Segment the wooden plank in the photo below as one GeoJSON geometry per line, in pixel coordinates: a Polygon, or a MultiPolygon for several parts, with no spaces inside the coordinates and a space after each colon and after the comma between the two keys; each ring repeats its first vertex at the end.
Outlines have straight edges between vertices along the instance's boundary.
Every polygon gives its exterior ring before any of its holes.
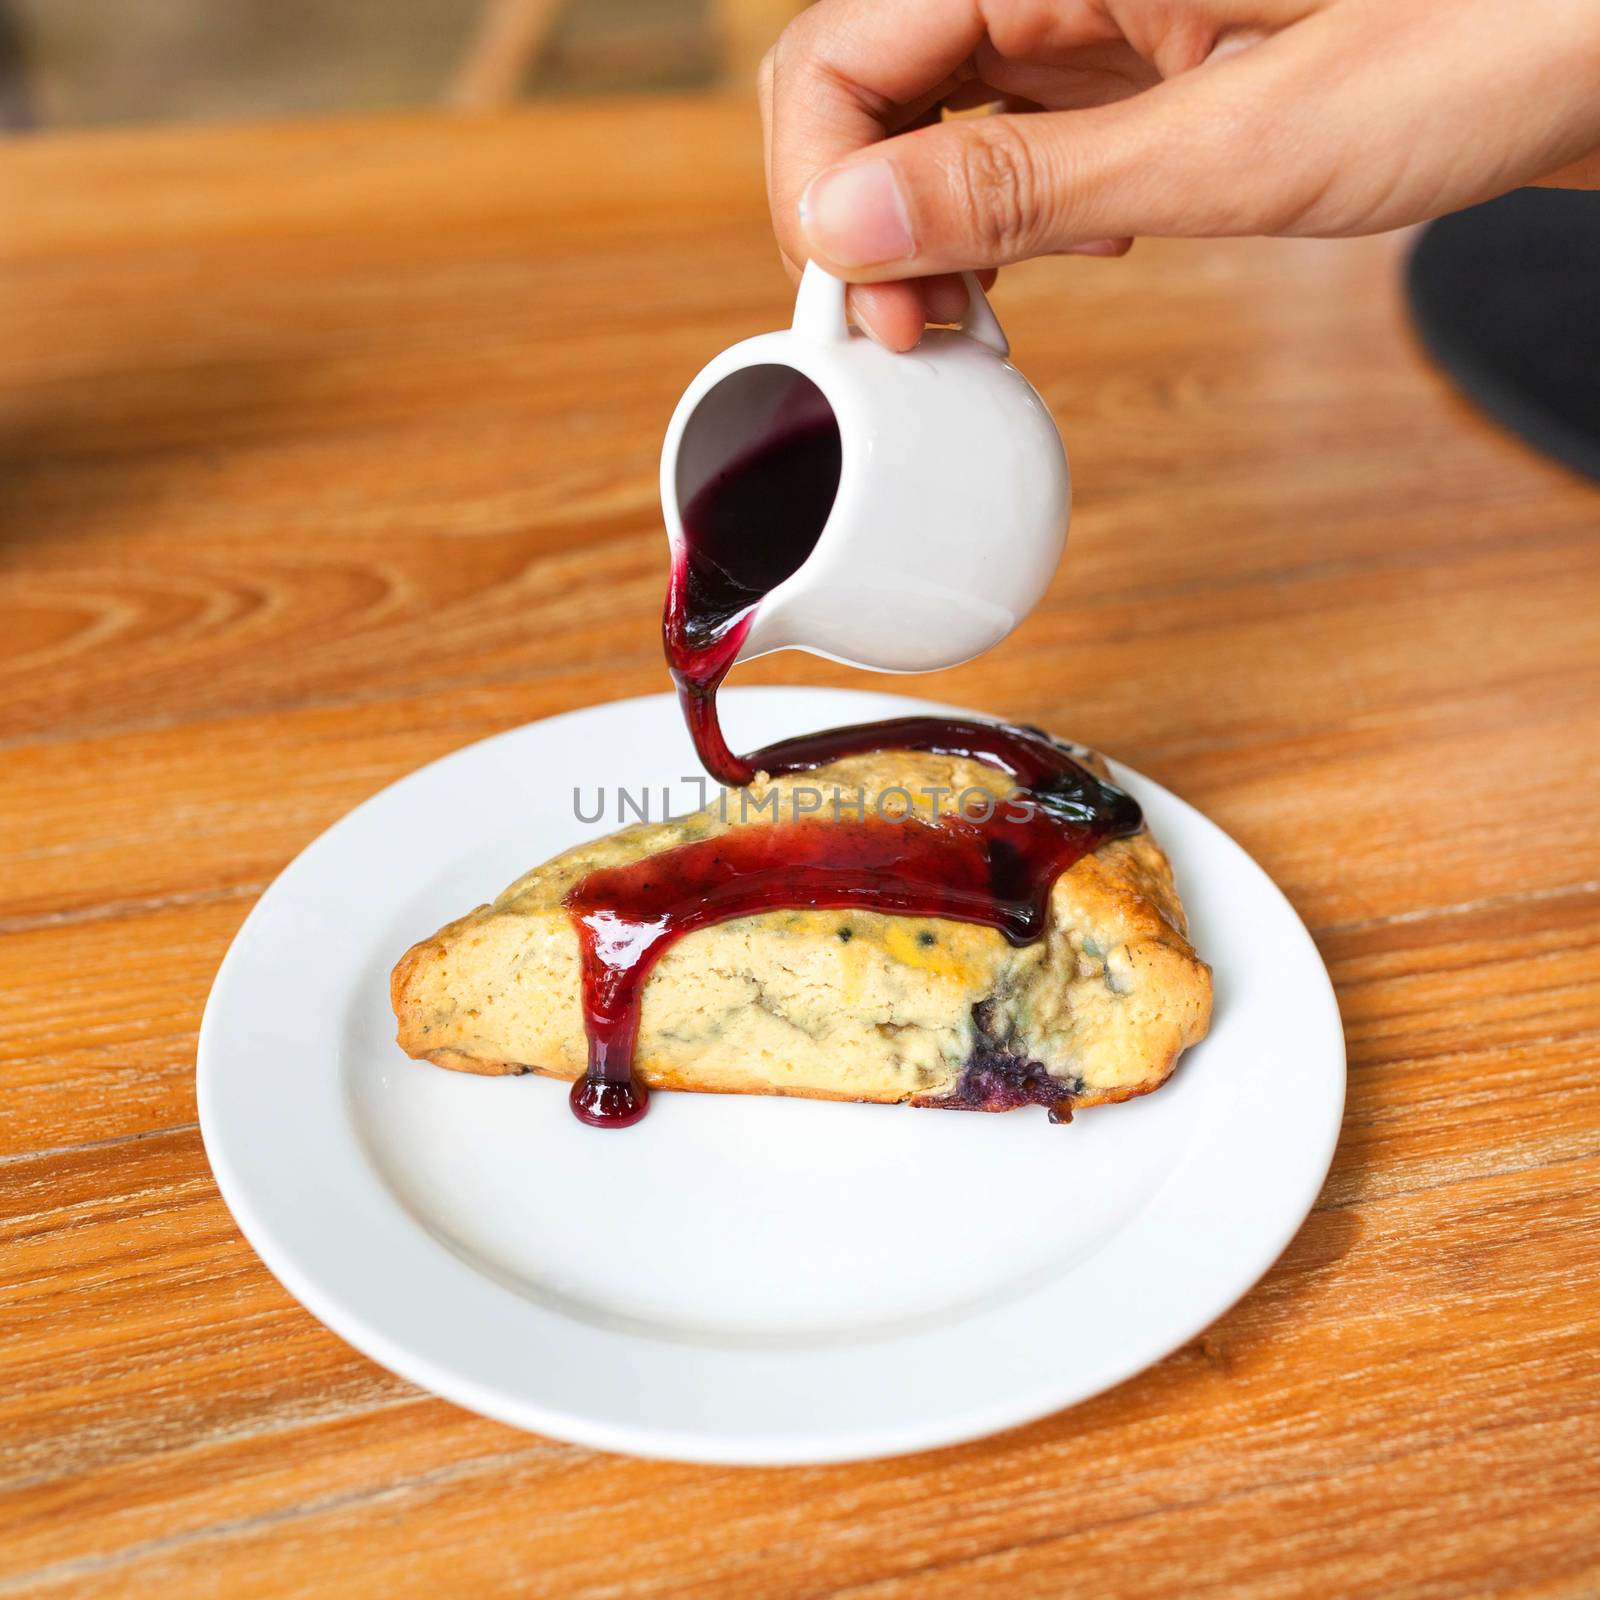
{"type": "Polygon", "coordinates": [[[10,1545],[33,1593],[107,1594],[170,1584],[187,1593],[222,1561],[246,1594],[348,1592],[351,1581],[413,1592],[429,1581],[483,1586],[530,1572],[546,1594],[589,1590],[633,1581],[654,1592],[968,1594],[978,1585],[1034,1594],[1117,1592],[1168,1594],[1187,1563],[1186,1593],[1295,1582],[1314,1592],[1361,1592],[1429,1573],[1418,1593],[1449,1593],[1451,1568],[1489,1584],[1593,1572],[1600,1373],[1592,1359],[1600,1312],[1586,1279],[1600,1231],[1591,1201],[1600,1155],[1320,1209],[1263,1286],[1193,1345],[1106,1397],[990,1443],[870,1466],[740,1473],[632,1462],[553,1445],[419,1401],[299,1315],[236,1239],[209,1188],[196,1139],[189,1135],[56,1159],[29,1189],[46,1207],[7,1220],[51,1272],[7,1296],[91,1297],[75,1337],[7,1348],[0,1415],[23,1471],[4,1494],[10,1545]],[[69,1273],[37,1227],[55,1213],[80,1252],[69,1273]],[[152,1305],[152,1273],[176,1318],[152,1305]]]}
{"type": "Polygon", "coordinates": [[[743,97],[688,96],[647,101],[577,101],[526,107],[493,118],[385,117],[212,129],[199,137],[186,126],[126,132],[68,131],[8,144],[0,162],[0,194],[21,221],[0,243],[0,261],[92,260],[117,253],[196,248],[227,237],[260,240],[336,232],[355,240],[389,232],[438,238],[466,233],[485,220],[512,210],[542,221],[566,218],[594,242],[659,230],[691,200],[701,226],[718,226],[721,202],[736,192],[741,221],[758,215],[761,172],[755,106],[743,97]]]}
{"type": "MultiPolygon", "coordinates": [[[[764,263],[738,273],[744,303],[732,313],[702,276],[654,285],[655,303],[630,289],[636,258],[602,253],[611,274],[540,244],[530,237],[448,257],[431,235],[422,261],[389,260],[383,288],[350,294],[351,263],[335,237],[314,260],[259,261],[251,243],[144,267],[132,304],[165,307],[177,323],[145,328],[120,304],[80,330],[84,284],[22,281],[29,302],[60,300],[60,315],[30,325],[34,360],[15,355],[7,552],[0,588],[16,624],[0,644],[0,677],[13,736],[356,696],[575,664],[653,661],[663,558],[655,501],[655,442],[680,386],[704,352],[782,317],[782,280],[764,263]],[[192,314],[200,281],[228,284],[206,318],[192,314]]],[[[1073,646],[1149,648],[1153,629],[1214,667],[1195,687],[1218,694],[1216,722],[1239,715],[1234,662],[1213,657],[1208,631],[1263,617],[1285,625],[1309,595],[1360,633],[1318,632],[1292,652],[1272,633],[1248,643],[1251,665],[1325,696],[1330,676],[1358,694],[1370,665],[1362,647],[1389,637],[1392,665],[1435,677],[1397,685],[1413,693],[1489,677],[1518,636],[1497,626],[1502,581],[1518,584],[1506,603],[1551,608],[1550,573],[1593,575],[1596,510],[1586,490],[1471,428],[1414,359],[1392,305],[1370,321],[1357,373],[1331,363],[1330,331],[1309,320],[1284,354],[1274,323],[1240,336],[1243,296],[1262,296],[1304,246],[1280,244],[1158,329],[1165,342],[1113,350],[1103,344],[1130,294],[1161,305],[1177,245],[1072,285],[1092,336],[1085,356],[1059,314],[1067,281],[1048,265],[1016,273],[1001,295],[1009,321],[1058,408],[1083,485],[1069,558],[1047,609],[1007,651],[956,678],[974,694],[1035,640],[1073,660],[1073,646]],[[1340,382],[1362,385],[1358,427],[1335,430],[1340,382]],[[1228,526],[1226,553],[1196,529],[1228,526]],[[1090,375],[1111,368],[1121,383],[1089,389],[1090,375]]],[[[1357,296],[1390,255],[1353,257],[1341,288],[1357,296]]]]}

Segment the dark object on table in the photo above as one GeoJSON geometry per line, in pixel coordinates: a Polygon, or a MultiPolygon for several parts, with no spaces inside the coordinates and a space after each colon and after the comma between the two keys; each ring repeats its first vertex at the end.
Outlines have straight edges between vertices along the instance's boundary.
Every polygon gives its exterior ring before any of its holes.
{"type": "Polygon", "coordinates": [[[1408,264],[1407,287],[1417,330],[1433,357],[1473,401],[1536,448],[1591,477],[1600,479],[1600,193],[1524,189],[1432,223],[1423,234],[1408,264]]]}

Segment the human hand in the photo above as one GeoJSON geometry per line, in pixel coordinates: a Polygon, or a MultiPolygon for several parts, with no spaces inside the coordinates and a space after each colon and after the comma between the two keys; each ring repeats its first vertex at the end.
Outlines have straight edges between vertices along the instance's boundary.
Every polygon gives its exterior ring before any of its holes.
{"type": "Polygon", "coordinates": [[[866,328],[891,348],[910,349],[928,321],[956,321],[966,303],[957,270],[985,270],[1040,254],[1121,255],[1136,235],[1356,235],[1418,222],[1533,181],[1600,186],[1600,5],[1590,0],[1180,0],[820,0],[788,27],[761,67],[768,192],[779,245],[792,272],[811,257],[852,283],[852,311],[866,328]],[[1002,113],[939,121],[941,108],[990,105],[1002,113]]]}

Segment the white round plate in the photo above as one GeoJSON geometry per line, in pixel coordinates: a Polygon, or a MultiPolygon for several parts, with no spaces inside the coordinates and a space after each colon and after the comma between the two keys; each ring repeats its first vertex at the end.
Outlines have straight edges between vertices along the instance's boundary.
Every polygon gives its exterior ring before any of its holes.
{"type": "MultiPolygon", "coordinates": [[[[199,1039],[200,1128],[220,1189],[245,1235],[286,1288],[330,1328],[392,1371],[487,1416],[603,1449],[698,1461],[775,1464],[868,1458],[955,1443],[1042,1416],[1120,1382],[1197,1334],[1264,1274],[1313,1205],[1331,1158],[1342,1114],[1345,1055],[1336,1001],[1313,943],[1288,902],[1239,846],[1188,805],[1139,775],[1119,770],[1173,861],[1199,949],[1217,973],[1213,1032],[1158,1094],[1050,1126],[1042,1110],[983,1115],[772,1098],[657,1093],[647,1119],[630,1130],[591,1130],[569,1114],[566,1084],[537,1076],[480,1078],[408,1061],[396,1047],[386,979],[400,953],[552,853],[616,825],[615,790],[690,810],[697,768],[673,700],[664,695],[593,707],[514,730],[459,751],[390,786],[319,837],[283,872],[245,921],[216,978],[199,1039]],[[574,812],[589,813],[603,789],[612,813],[587,825],[574,812]]],[[[730,736],[738,749],[819,727],[930,708],[896,695],[803,689],[743,689],[725,695],[730,736]]]]}

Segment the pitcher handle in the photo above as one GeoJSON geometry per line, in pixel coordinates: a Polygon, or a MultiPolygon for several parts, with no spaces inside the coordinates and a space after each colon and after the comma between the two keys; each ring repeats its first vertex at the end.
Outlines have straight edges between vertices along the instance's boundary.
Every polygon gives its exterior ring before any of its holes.
{"type": "Polygon", "coordinates": [[[968,293],[967,309],[959,325],[962,332],[990,348],[1003,358],[1008,357],[1010,352],[1009,342],[975,274],[965,271],[961,276],[968,293]]]}
{"type": "Polygon", "coordinates": [[[792,326],[793,331],[818,343],[840,343],[848,340],[849,332],[846,308],[846,283],[821,268],[813,259],[804,269],[796,300],[792,326]]]}
{"type": "MultiPolygon", "coordinates": [[[[849,335],[846,301],[847,284],[820,267],[814,260],[806,264],[797,295],[792,325],[793,331],[818,343],[847,342],[849,335]]],[[[1009,343],[975,274],[967,271],[961,275],[968,294],[968,305],[960,323],[961,331],[994,351],[1003,358],[1010,355],[1009,343]]]]}

